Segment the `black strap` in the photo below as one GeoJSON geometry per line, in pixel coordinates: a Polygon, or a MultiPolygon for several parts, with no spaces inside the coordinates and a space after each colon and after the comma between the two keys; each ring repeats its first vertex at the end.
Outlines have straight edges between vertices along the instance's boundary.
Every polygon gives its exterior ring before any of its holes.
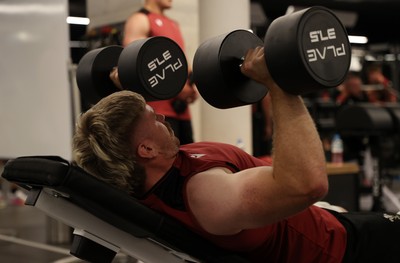
{"type": "Polygon", "coordinates": [[[144,8],[139,9],[137,12],[140,13],[142,13],[146,15],[147,15],[151,12],[150,11],[144,8]]]}

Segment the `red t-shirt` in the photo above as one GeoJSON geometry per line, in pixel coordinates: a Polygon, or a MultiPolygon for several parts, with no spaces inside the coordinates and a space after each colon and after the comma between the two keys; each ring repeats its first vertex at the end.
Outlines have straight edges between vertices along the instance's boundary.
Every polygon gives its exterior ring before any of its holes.
{"type": "Polygon", "coordinates": [[[187,204],[184,187],[187,181],[191,176],[214,167],[226,167],[234,172],[252,167],[269,165],[271,164],[249,155],[236,147],[231,145],[219,143],[203,142],[183,145],[172,168],[141,200],[145,205],[174,217],[180,221],[193,231],[198,233],[220,247],[239,252],[253,262],[277,262],[282,263],[286,262],[305,263],[317,262],[332,263],[341,263],[346,247],[346,231],[343,225],[330,213],[323,209],[313,206],[291,217],[281,221],[261,228],[244,230],[234,235],[213,235],[205,231],[196,221],[187,204]]]}
{"type": "MultiPolygon", "coordinates": [[[[184,41],[178,24],[173,20],[163,15],[152,13],[144,9],[139,11],[146,14],[149,20],[150,24],[150,32],[149,37],[156,36],[162,36],[167,37],[175,41],[180,47],[183,51],[185,50],[184,41]]],[[[156,112],[165,116],[175,118],[181,120],[189,120],[191,119],[189,107],[187,107],[185,111],[179,114],[174,111],[171,105],[172,99],[167,99],[169,100],[153,101],[148,102],[149,105],[152,106],[155,111],[156,112]]]]}

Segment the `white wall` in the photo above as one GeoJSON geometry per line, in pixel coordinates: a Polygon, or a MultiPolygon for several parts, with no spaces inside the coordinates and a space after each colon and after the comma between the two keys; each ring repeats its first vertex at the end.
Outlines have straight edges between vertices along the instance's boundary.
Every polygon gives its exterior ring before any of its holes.
{"type": "Polygon", "coordinates": [[[71,159],[71,141],[73,125],[72,119],[71,92],[68,78],[69,48],[69,33],[66,21],[67,13],[67,0],[2,0],[0,4],[0,51],[1,55],[0,66],[0,121],[1,125],[0,134],[0,159],[7,159],[25,155],[59,155],[67,159],[71,159]]]}
{"type": "Polygon", "coordinates": [[[141,0],[87,0],[87,14],[90,19],[90,23],[89,28],[93,28],[104,25],[122,22],[133,12],[141,7],[141,0]]]}

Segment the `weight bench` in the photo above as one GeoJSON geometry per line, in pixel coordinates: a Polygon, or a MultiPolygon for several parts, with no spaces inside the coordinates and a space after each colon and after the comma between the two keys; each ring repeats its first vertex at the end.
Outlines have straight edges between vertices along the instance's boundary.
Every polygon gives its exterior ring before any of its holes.
{"type": "Polygon", "coordinates": [[[165,263],[186,262],[244,263],[248,261],[236,254],[217,247],[190,230],[174,219],[151,209],[141,204],[133,197],[101,181],[87,173],[80,168],[57,156],[25,156],[8,161],[4,168],[2,176],[7,180],[14,183],[27,190],[28,194],[25,205],[35,206],[49,216],[73,228],[71,248],[70,253],[76,257],[91,262],[112,262],[117,252],[121,252],[146,263],[161,262],[165,263]]]}

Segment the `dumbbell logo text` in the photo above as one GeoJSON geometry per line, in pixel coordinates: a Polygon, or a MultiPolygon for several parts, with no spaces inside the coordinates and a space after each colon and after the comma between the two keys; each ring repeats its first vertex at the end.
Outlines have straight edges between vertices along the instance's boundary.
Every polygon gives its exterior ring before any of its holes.
{"type": "Polygon", "coordinates": [[[165,79],[168,71],[173,72],[174,72],[183,66],[183,65],[180,59],[173,60],[171,53],[169,50],[165,50],[167,51],[163,52],[161,58],[156,58],[150,61],[147,65],[150,72],[157,70],[157,72],[148,79],[149,83],[151,87],[155,87],[159,83],[160,79],[161,81],[165,79]]]}
{"type": "MultiPolygon", "coordinates": [[[[325,60],[330,53],[334,57],[345,56],[346,52],[344,43],[341,43],[341,45],[337,46],[333,44],[327,45],[326,46],[309,49],[307,50],[308,62],[312,62],[320,60],[325,60]]],[[[336,39],[336,35],[335,28],[328,28],[325,32],[321,30],[311,31],[309,34],[311,44],[312,43],[316,43],[323,42],[336,39]]]]}

